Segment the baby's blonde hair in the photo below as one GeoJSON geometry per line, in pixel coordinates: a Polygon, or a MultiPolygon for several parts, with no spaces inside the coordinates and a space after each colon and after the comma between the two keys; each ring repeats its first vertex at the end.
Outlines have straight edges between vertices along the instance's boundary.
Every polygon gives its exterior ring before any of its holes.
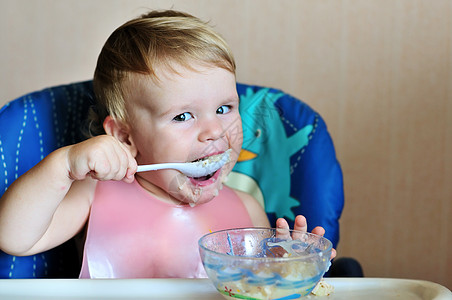
{"type": "Polygon", "coordinates": [[[235,74],[236,67],[232,53],[224,39],[205,22],[189,14],[172,10],[152,11],[128,22],[116,29],[107,40],[99,56],[93,82],[97,105],[90,118],[90,133],[95,135],[103,132],[102,123],[106,116],[110,115],[115,119],[127,123],[127,113],[125,107],[125,98],[127,91],[125,84],[134,75],[147,75],[157,82],[156,68],[166,68],[171,71],[175,71],[174,67],[178,65],[190,69],[194,69],[193,64],[204,64],[223,68],[235,74]]]}

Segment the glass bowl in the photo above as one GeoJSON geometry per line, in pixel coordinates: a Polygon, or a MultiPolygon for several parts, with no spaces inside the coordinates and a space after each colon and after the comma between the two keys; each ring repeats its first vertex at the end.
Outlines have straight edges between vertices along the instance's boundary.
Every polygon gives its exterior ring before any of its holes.
{"type": "Polygon", "coordinates": [[[324,237],[310,233],[284,229],[264,228],[240,228],[213,232],[205,235],[198,242],[201,259],[208,276],[220,293],[227,299],[275,299],[279,298],[288,299],[295,299],[308,295],[321,279],[330,266],[330,259],[332,248],[332,243],[324,237]]]}

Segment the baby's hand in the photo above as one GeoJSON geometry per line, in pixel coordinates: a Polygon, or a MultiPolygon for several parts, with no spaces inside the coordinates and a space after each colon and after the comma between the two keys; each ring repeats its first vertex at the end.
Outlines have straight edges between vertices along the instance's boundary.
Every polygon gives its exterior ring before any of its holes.
{"type": "Polygon", "coordinates": [[[80,143],[68,147],[67,156],[68,169],[69,177],[74,180],[82,180],[89,176],[95,179],[102,180],[122,180],[129,183],[133,182],[135,173],[137,168],[137,162],[126,147],[114,137],[107,135],[103,135],[94,137],[80,143]]]}
{"type": "MultiPolygon", "coordinates": [[[[295,219],[294,226],[294,230],[296,230],[306,232],[307,230],[307,221],[305,217],[301,215],[297,215],[295,219]]],[[[284,218],[278,218],[276,222],[276,227],[278,228],[285,229],[289,229],[289,226],[287,222],[284,218]]],[[[325,230],[323,227],[317,226],[312,231],[313,234],[316,234],[322,236],[325,234],[325,230]]],[[[333,259],[336,255],[336,250],[332,248],[331,259],[333,259]]]]}

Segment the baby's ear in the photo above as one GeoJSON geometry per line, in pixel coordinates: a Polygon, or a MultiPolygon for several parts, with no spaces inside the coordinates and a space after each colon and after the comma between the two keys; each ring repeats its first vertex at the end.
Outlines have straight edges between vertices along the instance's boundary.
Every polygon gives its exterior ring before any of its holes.
{"type": "Polygon", "coordinates": [[[107,135],[111,135],[123,143],[123,145],[127,147],[131,153],[134,158],[137,154],[137,150],[132,137],[130,134],[130,127],[126,124],[120,121],[116,120],[110,116],[107,116],[104,121],[103,124],[104,129],[107,135]]]}

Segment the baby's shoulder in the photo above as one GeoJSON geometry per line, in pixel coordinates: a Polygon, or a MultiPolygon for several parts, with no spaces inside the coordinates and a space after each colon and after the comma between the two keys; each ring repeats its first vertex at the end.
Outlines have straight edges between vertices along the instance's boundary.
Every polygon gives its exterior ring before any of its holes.
{"type": "Polygon", "coordinates": [[[258,226],[269,227],[268,219],[264,209],[263,205],[256,200],[253,196],[245,192],[235,189],[231,188],[236,194],[242,202],[251,218],[252,222],[254,226],[258,226]]]}
{"type": "Polygon", "coordinates": [[[250,201],[254,202],[255,200],[257,203],[257,200],[251,195],[247,193],[237,189],[229,187],[226,187],[229,189],[233,191],[242,201],[243,202],[250,201]]]}
{"type": "Polygon", "coordinates": [[[225,187],[228,189],[232,191],[244,204],[257,205],[262,206],[252,195],[246,192],[230,187],[225,187]]]}

